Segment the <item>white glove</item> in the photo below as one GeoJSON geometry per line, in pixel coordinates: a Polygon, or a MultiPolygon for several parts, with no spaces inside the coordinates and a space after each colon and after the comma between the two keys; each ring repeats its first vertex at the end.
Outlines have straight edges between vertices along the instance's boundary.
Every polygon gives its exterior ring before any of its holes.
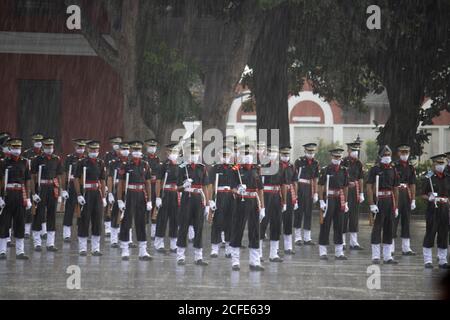
{"type": "Polygon", "coordinates": [[[282,212],[285,212],[287,209],[287,204],[283,204],[282,208],[282,212]]]}
{"type": "Polygon", "coordinates": [[[360,199],[359,203],[363,203],[365,199],[364,194],[362,191],[360,194],[360,199]]]}
{"type": "Polygon", "coordinates": [[[437,193],[430,193],[429,196],[428,201],[433,202],[438,195],[437,193]]]}
{"type": "Polygon", "coordinates": [[[25,201],[26,201],[26,210],[27,210],[31,209],[32,205],[31,201],[28,197],[25,201]]]}
{"type": "Polygon", "coordinates": [[[209,213],[210,207],[209,206],[205,206],[204,211],[204,216],[207,217],[209,213]]]}
{"type": "Polygon", "coordinates": [[[378,213],[379,211],[379,210],[377,205],[373,204],[374,205],[370,205],[370,211],[373,213],[378,213]]]}
{"type": "Polygon", "coordinates": [[[243,194],[245,193],[246,189],[247,188],[245,184],[242,184],[238,186],[238,193],[242,195],[243,194]]]}
{"type": "Polygon", "coordinates": [[[190,179],[186,179],[183,184],[183,188],[190,188],[192,184],[192,181],[194,180],[190,179]]]}
{"type": "Polygon", "coordinates": [[[416,200],[412,200],[411,205],[411,210],[415,210],[416,208],[416,200]]]}
{"type": "Polygon", "coordinates": [[[265,208],[261,208],[259,212],[259,220],[260,222],[264,219],[265,215],[265,208]]]}
{"type": "Polygon", "coordinates": [[[86,204],[85,198],[81,195],[76,199],[78,199],[78,203],[82,206],[86,204]]]}
{"type": "Polygon", "coordinates": [[[319,198],[318,197],[318,193],[314,193],[313,196],[313,203],[316,203],[317,202],[319,198]]]}
{"type": "Polygon", "coordinates": [[[108,196],[108,201],[110,205],[113,205],[115,201],[114,196],[112,193],[109,193],[108,196]]]}
{"type": "Polygon", "coordinates": [[[326,202],[324,200],[320,200],[320,209],[324,211],[326,208],[326,202]]]}
{"type": "Polygon", "coordinates": [[[394,214],[396,219],[398,217],[399,213],[398,207],[397,209],[396,207],[394,214]]]}
{"type": "Polygon", "coordinates": [[[61,196],[63,200],[67,200],[69,197],[69,193],[65,190],[64,190],[61,192],[61,196]]]}
{"type": "Polygon", "coordinates": [[[344,211],[346,213],[349,211],[348,202],[345,202],[345,206],[344,211]]]}
{"type": "Polygon", "coordinates": [[[214,211],[217,209],[216,204],[214,200],[209,200],[209,206],[213,212],[214,211]]]}
{"type": "Polygon", "coordinates": [[[294,208],[292,209],[297,210],[299,208],[299,204],[297,200],[295,204],[294,203],[294,208]]]}
{"type": "Polygon", "coordinates": [[[162,199],[159,197],[157,197],[155,203],[156,203],[156,207],[159,208],[161,207],[162,203],[162,199]]]}
{"type": "Polygon", "coordinates": [[[147,211],[151,211],[153,207],[152,206],[152,202],[150,201],[149,200],[146,204],[146,209],[147,211]]]}
{"type": "Polygon", "coordinates": [[[0,199],[0,209],[3,209],[4,208],[6,204],[3,198],[1,196],[0,199]]]}
{"type": "Polygon", "coordinates": [[[126,210],[125,209],[125,204],[123,200],[118,200],[118,208],[122,211],[126,210]]]}
{"type": "Polygon", "coordinates": [[[102,198],[103,207],[105,207],[103,208],[107,207],[107,202],[106,198],[102,198]]]}
{"type": "Polygon", "coordinates": [[[32,197],[32,198],[35,203],[39,203],[41,200],[42,199],[38,196],[40,195],[34,194],[32,197]]]}

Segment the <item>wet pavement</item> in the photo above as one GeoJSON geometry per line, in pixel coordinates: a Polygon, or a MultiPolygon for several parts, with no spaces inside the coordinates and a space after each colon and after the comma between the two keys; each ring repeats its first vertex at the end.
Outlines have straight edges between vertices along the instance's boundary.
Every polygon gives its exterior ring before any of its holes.
{"type": "MultiPolygon", "coordinates": [[[[130,261],[121,261],[120,250],[110,248],[108,237],[102,244],[103,257],[79,257],[76,240],[69,244],[62,242],[61,233],[62,215],[58,214],[57,246],[60,250],[56,253],[46,252],[37,253],[30,250],[31,241],[26,239],[26,253],[31,257],[29,261],[16,261],[12,249],[8,254],[8,259],[0,262],[0,299],[283,299],[423,299],[438,298],[436,284],[445,273],[437,268],[424,270],[421,245],[425,229],[424,219],[414,218],[412,222],[412,237],[411,246],[419,255],[411,257],[404,257],[398,254],[401,249],[398,242],[396,255],[399,265],[381,265],[380,289],[367,289],[370,261],[369,238],[370,232],[366,217],[362,216],[360,222],[360,244],[365,247],[365,251],[346,251],[349,261],[335,261],[332,254],[334,247],[329,248],[330,259],[326,261],[319,260],[317,245],[296,247],[296,254],[292,256],[285,256],[283,263],[268,263],[268,252],[269,242],[264,242],[265,271],[260,273],[248,270],[248,249],[241,250],[241,272],[231,271],[231,260],[224,257],[223,248],[218,259],[209,259],[210,226],[205,223],[204,256],[210,265],[206,267],[193,265],[193,250],[191,246],[187,249],[187,263],[184,267],[176,265],[176,254],[161,254],[154,252],[153,245],[149,251],[154,257],[153,261],[139,261],[137,257],[138,249],[131,249],[132,255],[130,261]],[[72,265],[79,266],[81,274],[81,289],[71,290],[67,288],[67,268],[72,265]]],[[[318,221],[314,218],[313,241],[318,239],[318,221]]]]}

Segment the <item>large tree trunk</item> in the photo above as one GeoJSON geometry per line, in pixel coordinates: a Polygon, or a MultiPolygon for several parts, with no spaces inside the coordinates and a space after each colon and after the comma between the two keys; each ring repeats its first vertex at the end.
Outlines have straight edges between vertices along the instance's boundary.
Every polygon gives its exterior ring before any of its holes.
{"type": "Polygon", "coordinates": [[[288,109],[287,54],[289,42],[289,23],[290,19],[289,4],[285,2],[284,3],[270,10],[267,14],[263,26],[252,53],[251,66],[253,70],[254,87],[253,91],[256,103],[258,138],[260,129],[267,129],[267,143],[277,143],[270,141],[271,134],[269,130],[275,129],[279,129],[279,142],[281,146],[290,144],[288,109]]]}

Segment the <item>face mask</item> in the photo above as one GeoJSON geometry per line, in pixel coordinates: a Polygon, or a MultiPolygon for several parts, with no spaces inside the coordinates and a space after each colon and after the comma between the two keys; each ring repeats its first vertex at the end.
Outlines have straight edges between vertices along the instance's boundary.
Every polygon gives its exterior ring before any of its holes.
{"type": "Polygon", "coordinates": [[[383,156],[381,159],[381,163],[386,164],[392,163],[391,162],[391,157],[389,156],[383,156]]]}
{"type": "Polygon", "coordinates": [[[403,161],[407,161],[409,157],[409,155],[400,155],[400,159],[403,161]]]}
{"type": "Polygon", "coordinates": [[[172,161],[176,161],[178,157],[178,155],[176,154],[169,154],[168,157],[168,159],[172,161]]]}
{"type": "Polygon", "coordinates": [[[10,151],[11,155],[16,156],[20,156],[21,152],[21,149],[10,149],[10,151]]]}
{"type": "Polygon", "coordinates": [[[313,153],[306,153],[306,157],[309,159],[310,159],[314,158],[315,154],[313,153]]]}
{"type": "Polygon", "coordinates": [[[281,161],[288,162],[290,158],[288,157],[290,156],[282,156],[280,157],[281,161]]]}
{"type": "Polygon", "coordinates": [[[89,158],[93,159],[97,158],[99,153],[97,152],[89,152],[88,157],[89,155],[89,158]]]}
{"type": "Polygon", "coordinates": [[[231,158],[229,157],[222,157],[221,159],[222,163],[226,164],[230,164],[231,162],[231,158]]]}
{"type": "Polygon", "coordinates": [[[129,150],[121,150],[121,155],[124,157],[128,157],[129,155],[129,150]]]}
{"type": "Polygon", "coordinates": [[[253,156],[251,155],[244,155],[242,158],[242,162],[245,164],[252,164],[253,162],[253,156]]]}
{"type": "Polygon", "coordinates": [[[350,153],[350,157],[355,158],[355,159],[358,158],[358,151],[353,151],[351,152],[350,153]]]}
{"type": "Polygon", "coordinates": [[[81,154],[83,154],[85,151],[85,149],[83,148],[76,148],[76,153],[81,154]]]}
{"type": "Polygon", "coordinates": [[[116,144],[115,144],[111,147],[113,147],[113,150],[117,151],[118,150],[120,146],[116,144]]]}
{"type": "Polygon", "coordinates": [[[198,155],[191,155],[190,157],[190,161],[193,163],[198,163],[199,161],[200,156],[198,155]]]}
{"type": "Polygon", "coordinates": [[[3,147],[2,149],[4,153],[9,153],[10,151],[9,147],[3,147]]]}
{"type": "Polygon", "coordinates": [[[278,153],[272,152],[273,153],[269,153],[269,158],[271,161],[275,161],[278,157],[278,153]]]}
{"type": "Polygon", "coordinates": [[[54,150],[53,148],[44,148],[44,153],[48,155],[49,155],[53,154],[54,150]]]}
{"type": "Polygon", "coordinates": [[[437,172],[442,173],[445,169],[445,164],[441,164],[439,165],[435,165],[435,168],[437,172]]]}
{"type": "Polygon", "coordinates": [[[149,147],[147,148],[147,152],[152,154],[156,152],[156,147],[152,146],[154,147],[149,147]]]}
{"type": "Polygon", "coordinates": [[[42,142],[36,142],[32,145],[36,148],[41,148],[42,146],[42,142]]]}
{"type": "Polygon", "coordinates": [[[340,159],[332,159],[331,161],[333,165],[340,165],[341,161],[340,159]]]}
{"type": "Polygon", "coordinates": [[[133,151],[132,153],[132,157],[135,158],[141,158],[142,156],[142,152],[140,151],[133,151]]]}

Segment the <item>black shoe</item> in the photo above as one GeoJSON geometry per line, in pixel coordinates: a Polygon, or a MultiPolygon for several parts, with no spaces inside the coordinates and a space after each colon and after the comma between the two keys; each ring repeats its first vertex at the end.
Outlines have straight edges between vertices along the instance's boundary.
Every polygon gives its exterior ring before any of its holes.
{"type": "Polygon", "coordinates": [[[144,255],[146,256],[140,256],[139,259],[141,261],[150,261],[154,258],[153,257],[149,255],[144,255]]]}
{"type": "Polygon", "coordinates": [[[328,260],[328,256],[326,255],[321,255],[320,258],[320,260],[328,260]]]}
{"type": "Polygon", "coordinates": [[[69,238],[64,238],[63,242],[64,240],[64,243],[70,243],[71,241],[71,239],[69,238]]]}
{"type": "Polygon", "coordinates": [[[129,261],[129,256],[123,256],[121,257],[122,261],[129,261]]]}
{"type": "Polygon", "coordinates": [[[111,248],[119,248],[119,244],[117,243],[113,243],[112,245],[111,243],[111,248]]]}
{"type": "Polygon", "coordinates": [[[30,258],[23,253],[20,254],[16,255],[16,259],[19,260],[27,260],[30,258]]]}
{"type": "Polygon", "coordinates": [[[372,262],[372,264],[378,264],[376,265],[380,264],[380,259],[373,259],[372,262]]]}
{"type": "Polygon", "coordinates": [[[284,250],[284,254],[287,255],[295,255],[295,251],[291,250],[284,250]]]}
{"type": "Polygon", "coordinates": [[[335,260],[348,260],[346,256],[344,255],[343,255],[336,257],[335,255],[335,260]]]}
{"type": "Polygon", "coordinates": [[[441,269],[450,269],[449,265],[446,263],[442,264],[440,264],[439,267],[441,269]]]}
{"type": "Polygon", "coordinates": [[[87,256],[87,252],[85,251],[80,251],[79,254],[81,256],[87,256]]]}
{"type": "Polygon", "coordinates": [[[203,259],[198,259],[200,260],[195,261],[195,264],[201,266],[207,266],[208,264],[208,262],[201,260],[203,259]]]}
{"type": "Polygon", "coordinates": [[[46,233],[42,235],[41,234],[41,239],[46,240],[47,238],[47,233],[46,233]]]}
{"type": "Polygon", "coordinates": [[[166,249],[164,248],[160,248],[156,250],[158,253],[166,254],[166,249]]]}
{"type": "Polygon", "coordinates": [[[151,240],[154,241],[155,239],[155,237],[151,237],[151,240]]]}
{"type": "Polygon", "coordinates": [[[38,245],[39,246],[35,246],[34,249],[35,252],[41,252],[42,251],[42,247],[38,245]]]}
{"type": "Polygon", "coordinates": [[[185,264],[185,260],[183,259],[181,259],[177,261],[177,264],[180,265],[184,266],[185,264]]]}
{"type": "Polygon", "coordinates": [[[15,247],[15,244],[10,241],[8,242],[7,243],[7,247],[10,248],[15,247]]]}
{"type": "Polygon", "coordinates": [[[92,256],[102,256],[103,254],[99,251],[94,251],[96,252],[92,252],[92,256]]]}
{"type": "Polygon", "coordinates": [[[260,265],[250,265],[249,267],[251,271],[264,271],[264,267],[263,267],[260,265]]]}
{"type": "Polygon", "coordinates": [[[226,247],[226,243],[222,242],[220,246],[221,248],[225,248],[226,247]]]}
{"type": "Polygon", "coordinates": [[[134,243],[130,243],[128,244],[129,248],[137,248],[137,245],[134,243]]]}
{"type": "Polygon", "coordinates": [[[359,250],[364,250],[364,248],[358,245],[354,246],[350,246],[349,249],[352,250],[361,251],[359,250]]]}
{"type": "Polygon", "coordinates": [[[303,241],[301,240],[297,240],[296,242],[295,240],[295,245],[300,246],[304,245],[303,244],[303,241]]]}
{"type": "Polygon", "coordinates": [[[111,233],[105,233],[105,237],[110,237],[111,235],[111,233]]]}
{"type": "Polygon", "coordinates": [[[269,258],[270,263],[271,262],[275,262],[278,263],[283,262],[283,258],[282,260],[280,257],[277,257],[273,258],[269,258]]]}
{"type": "Polygon", "coordinates": [[[402,255],[405,256],[415,256],[416,254],[416,252],[415,252],[411,250],[407,252],[402,252],[402,255]]]}
{"type": "Polygon", "coordinates": [[[232,268],[233,271],[239,271],[240,270],[240,266],[238,265],[233,265],[232,268]]]}
{"type": "Polygon", "coordinates": [[[384,264],[390,264],[395,265],[399,263],[397,261],[393,259],[388,259],[390,260],[384,261],[384,264]]]}
{"type": "Polygon", "coordinates": [[[29,239],[30,238],[30,234],[24,234],[24,239],[29,239]]]}
{"type": "Polygon", "coordinates": [[[49,246],[45,249],[47,249],[47,251],[52,252],[56,252],[59,250],[54,246],[49,246]]]}
{"type": "Polygon", "coordinates": [[[216,258],[219,256],[217,254],[213,253],[214,254],[210,254],[210,258],[216,258]]]}
{"type": "Polygon", "coordinates": [[[433,267],[432,263],[427,263],[423,266],[427,269],[433,269],[433,267]]]}
{"type": "Polygon", "coordinates": [[[343,249],[345,252],[346,249],[346,245],[343,245],[343,249]]]}
{"type": "Polygon", "coordinates": [[[225,254],[225,258],[231,259],[229,258],[231,258],[231,254],[229,253],[227,254],[225,254]]]}
{"type": "Polygon", "coordinates": [[[173,249],[170,249],[169,252],[172,253],[177,253],[177,248],[173,249]]]}
{"type": "Polygon", "coordinates": [[[311,240],[309,241],[304,241],[304,243],[302,244],[307,245],[313,246],[316,244],[311,240]]]}
{"type": "Polygon", "coordinates": [[[7,258],[6,253],[1,253],[0,256],[0,260],[6,260],[7,258]]]}

